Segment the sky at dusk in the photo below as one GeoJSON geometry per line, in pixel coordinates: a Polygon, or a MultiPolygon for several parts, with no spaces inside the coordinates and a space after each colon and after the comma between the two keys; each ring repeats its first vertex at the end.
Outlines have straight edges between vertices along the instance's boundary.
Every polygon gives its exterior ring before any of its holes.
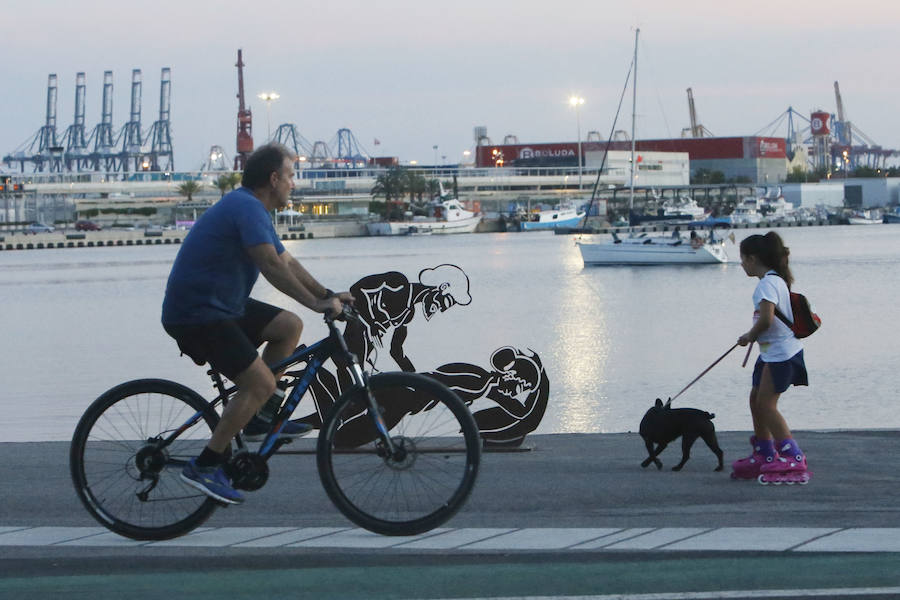
{"type": "MultiPolygon", "coordinates": [[[[0,74],[6,90],[0,97],[0,155],[16,150],[44,124],[47,75],[58,74],[57,130],[60,137],[73,120],[76,72],[87,73],[86,128],[89,133],[100,120],[103,71],[114,71],[114,126],[118,131],[128,119],[132,68],[143,70],[142,120],[145,131],[158,118],[160,69],[172,68],[171,121],[176,170],[197,170],[213,145],[219,145],[234,157],[237,102],[236,53],[243,48],[245,91],[253,113],[256,144],[266,141],[267,110],[257,93],[274,90],[282,96],[271,104],[271,127],[292,122],[307,140],[331,142],[340,128],[350,128],[366,153],[409,161],[456,163],[474,146],[473,127],[484,126],[495,144],[511,133],[522,143],[576,141],[576,113],[567,100],[573,93],[586,99],[579,112],[582,139],[592,130],[607,138],[633,51],[634,27],[640,27],[637,138],[677,137],[690,124],[685,88],[692,87],[700,123],[717,136],[786,135],[788,127],[766,128],[791,106],[806,117],[814,108],[835,112],[834,81],[839,81],[847,120],[883,147],[900,149],[900,69],[895,68],[900,49],[900,3],[869,0],[852,2],[687,0],[608,1],[406,0],[311,2],[307,0],[247,2],[193,0],[128,3],[93,0],[7,0],[2,4],[4,20],[0,74]]],[[[626,105],[616,129],[630,128],[630,106],[626,105]]]]}

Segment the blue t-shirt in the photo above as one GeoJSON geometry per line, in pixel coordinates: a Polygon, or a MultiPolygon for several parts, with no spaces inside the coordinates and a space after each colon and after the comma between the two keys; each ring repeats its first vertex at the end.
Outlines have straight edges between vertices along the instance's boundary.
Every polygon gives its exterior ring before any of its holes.
{"type": "Polygon", "coordinates": [[[247,252],[247,248],[263,244],[273,244],[279,256],[284,250],[265,207],[247,188],[242,187],[227,194],[203,214],[192,227],[177,255],[168,279],[162,313],[162,323],[168,325],[190,324],[237,318],[244,314],[245,305],[260,272],[247,252]]]}

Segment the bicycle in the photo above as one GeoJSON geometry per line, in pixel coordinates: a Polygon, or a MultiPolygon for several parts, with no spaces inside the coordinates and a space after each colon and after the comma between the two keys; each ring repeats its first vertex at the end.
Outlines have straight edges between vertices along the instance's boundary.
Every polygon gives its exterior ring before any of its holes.
{"type": "MultiPolygon", "coordinates": [[[[320,428],[315,451],[320,480],[331,501],[350,521],[363,528],[383,535],[413,535],[426,532],[446,522],[461,508],[474,486],[480,461],[481,443],[479,432],[467,405],[446,386],[422,375],[407,372],[365,373],[332,318],[325,316],[330,335],[309,346],[301,345],[285,360],[270,366],[273,373],[283,371],[290,390],[257,451],[250,451],[240,432],[233,441],[226,469],[235,488],[250,491],[259,489],[268,481],[268,461],[288,440],[277,435],[315,379],[316,373],[329,358],[350,370],[353,385],[335,401],[320,428]],[[304,362],[303,370],[289,370],[304,362]]],[[[237,389],[227,386],[218,372],[208,371],[218,396],[210,402],[182,384],[162,379],[142,379],[123,383],[105,392],[90,405],[76,427],[70,449],[70,470],[79,499],[94,519],[113,532],[138,540],[164,540],[186,534],[206,521],[220,503],[184,483],[179,476],[186,462],[201,452],[219,419],[218,406],[224,407],[237,389]]],[[[338,319],[359,318],[349,306],[338,319]]]]}

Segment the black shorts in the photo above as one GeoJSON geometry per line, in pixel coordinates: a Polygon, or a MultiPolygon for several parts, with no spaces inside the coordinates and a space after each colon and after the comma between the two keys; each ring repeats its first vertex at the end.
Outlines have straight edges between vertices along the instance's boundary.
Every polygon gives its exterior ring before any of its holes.
{"type": "Polygon", "coordinates": [[[283,309],[250,298],[246,304],[244,316],[237,319],[229,319],[189,325],[163,325],[166,332],[175,339],[181,352],[187,355],[200,365],[208,362],[212,368],[233,381],[254,362],[258,355],[257,349],[263,342],[261,335],[264,329],[283,309]]]}

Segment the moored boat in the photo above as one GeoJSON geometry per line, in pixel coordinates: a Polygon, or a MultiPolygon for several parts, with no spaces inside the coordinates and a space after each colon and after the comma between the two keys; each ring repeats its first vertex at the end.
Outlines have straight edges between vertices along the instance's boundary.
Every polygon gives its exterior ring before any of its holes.
{"type": "MultiPolygon", "coordinates": [[[[645,233],[639,234],[631,233],[628,237],[620,239],[614,232],[612,238],[598,241],[589,238],[576,241],[585,266],[641,265],[702,264],[719,264],[727,261],[723,240],[716,239],[712,229],[706,239],[692,230],[689,240],[683,239],[677,227],[675,232],[666,236],[650,236],[645,233]]],[[[632,85],[633,98],[632,102],[631,159],[629,214],[633,212],[634,196],[635,132],[636,80],[639,29],[635,32],[634,65],[635,80],[632,85]]]]}
{"type": "Polygon", "coordinates": [[[848,223],[852,225],[867,225],[880,224],[884,223],[882,215],[876,211],[864,210],[866,211],[856,211],[850,214],[848,218],[848,223]]]}
{"type": "Polygon", "coordinates": [[[367,224],[367,229],[370,236],[395,235],[451,234],[458,233],[473,233],[482,219],[482,214],[477,214],[464,208],[456,197],[448,199],[443,199],[432,204],[433,212],[433,217],[417,218],[410,221],[389,221],[371,222],[367,224]]]}
{"type": "Polygon", "coordinates": [[[712,238],[712,230],[709,238],[704,239],[699,237],[692,240],[685,240],[680,237],[664,236],[651,236],[647,233],[620,238],[614,233],[612,239],[598,242],[577,241],[585,266],[603,266],[662,265],[717,264],[727,262],[727,254],[724,248],[724,240],[712,238]]]}
{"type": "Polygon", "coordinates": [[[520,230],[524,231],[533,230],[541,230],[554,229],[560,227],[577,227],[583,220],[586,214],[584,210],[575,208],[573,204],[562,204],[550,210],[544,210],[528,213],[520,222],[520,230]]]}

